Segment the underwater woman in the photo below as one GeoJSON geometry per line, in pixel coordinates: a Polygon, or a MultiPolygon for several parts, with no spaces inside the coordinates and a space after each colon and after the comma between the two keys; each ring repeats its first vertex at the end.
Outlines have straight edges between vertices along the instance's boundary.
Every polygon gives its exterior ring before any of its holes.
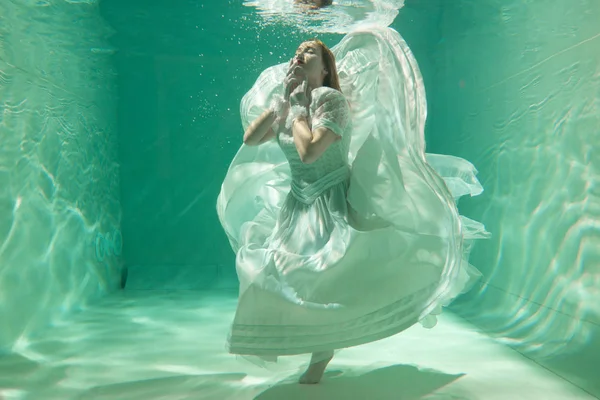
{"type": "Polygon", "coordinates": [[[308,384],[318,383],[336,350],[371,342],[400,332],[419,322],[427,327],[434,327],[437,314],[457,296],[470,288],[480,273],[466,262],[471,239],[487,237],[482,225],[458,215],[455,199],[465,194],[477,195],[482,191],[470,162],[451,156],[425,154],[423,137],[426,105],[422,80],[414,57],[398,33],[390,28],[372,28],[349,33],[333,50],[317,39],[301,43],[290,62],[266,69],[242,100],[243,143],[227,173],[217,203],[218,215],[236,256],[236,268],[240,283],[238,305],[228,340],[229,352],[275,362],[279,356],[312,354],[310,364],[298,382],[308,384]],[[457,181],[463,182],[460,193],[453,191],[457,181]]]}

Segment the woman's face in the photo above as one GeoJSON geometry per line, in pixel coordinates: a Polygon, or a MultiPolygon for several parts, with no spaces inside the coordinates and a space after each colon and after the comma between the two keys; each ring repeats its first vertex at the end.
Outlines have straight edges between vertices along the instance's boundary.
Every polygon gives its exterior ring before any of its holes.
{"type": "Polygon", "coordinates": [[[314,88],[320,86],[322,86],[324,78],[326,74],[321,47],[317,43],[308,41],[303,43],[299,46],[293,59],[293,63],[301,68],[306,76],[310,86],[314,88]]]}

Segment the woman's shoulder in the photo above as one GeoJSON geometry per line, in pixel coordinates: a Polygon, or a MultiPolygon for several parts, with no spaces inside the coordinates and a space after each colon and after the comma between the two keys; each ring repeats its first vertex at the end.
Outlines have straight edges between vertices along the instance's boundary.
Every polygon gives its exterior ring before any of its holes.
{"type": "Polygon", "coordinates": [[[330,87],[323,86],[313,90],[311,93],[312,100],[317,106],[329,101],[334,100],[341,100],[346,98],[340,91],[330,87]]]}
{"type": "Polygon", "coordinates": [[[343,96],[343,95],[339,90],[326,86],[322,86],[317,88],[312,91],[312,95],[313,97],[326,95],[333,96],[343,96]]]}

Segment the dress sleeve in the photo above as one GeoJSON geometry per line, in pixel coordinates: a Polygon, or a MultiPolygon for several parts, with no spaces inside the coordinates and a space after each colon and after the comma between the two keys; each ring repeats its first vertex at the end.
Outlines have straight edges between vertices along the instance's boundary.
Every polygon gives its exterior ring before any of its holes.
{"type": "Polygon", "coordinates": [[[350,120],[350,114],[348,102],[343,94],[335,89],[327,88],[323,88],[323,90],[315,90],[313,100],[311,105],[312,125],[312,129],[314,130],[320,127],[326,127],[339,136],[342,136],[349,124],[350,120]]]}

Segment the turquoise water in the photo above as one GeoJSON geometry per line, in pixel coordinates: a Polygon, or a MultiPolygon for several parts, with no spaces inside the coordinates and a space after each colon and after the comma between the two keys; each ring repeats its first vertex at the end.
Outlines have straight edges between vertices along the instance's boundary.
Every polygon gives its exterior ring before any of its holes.
{"type": "Polygon", "coordinates": [[[470,260],[485,274],[480,286],[454,304],[453,314],[432,332],[411,331],[389,341],[340,353],[329,387],[309,394],[315,398],[396,398],[478,399],[513,398],[581,399],[600,396],[596,368],[600,360],[600,219],[597,144],[600,140],[600,6],[596,1],[407,0],[403,2],[342,2],[324,14],[294,14],[267,1],[51,1],[0,0],[0,350],[0,399],[80,398],[191,398],[226,399],[304,397],[286,379],[296,364],[272,373],[228,359],[223,346],[235,304],[235,259],[213,209],[224,174],[241,141],[239,101],[263,69],[288,59],[300,41],[316,35],[331,46],[341,40],[343,29],[370,14],[402,33],[419,63],[428,95],[427,151],[461,156],[476,164],[485,193],[460,203],[461,213],[483,222],[494,237],[475,246],[470,260]],[[416,372],[404,363],[438,372],[416,372]]]}

